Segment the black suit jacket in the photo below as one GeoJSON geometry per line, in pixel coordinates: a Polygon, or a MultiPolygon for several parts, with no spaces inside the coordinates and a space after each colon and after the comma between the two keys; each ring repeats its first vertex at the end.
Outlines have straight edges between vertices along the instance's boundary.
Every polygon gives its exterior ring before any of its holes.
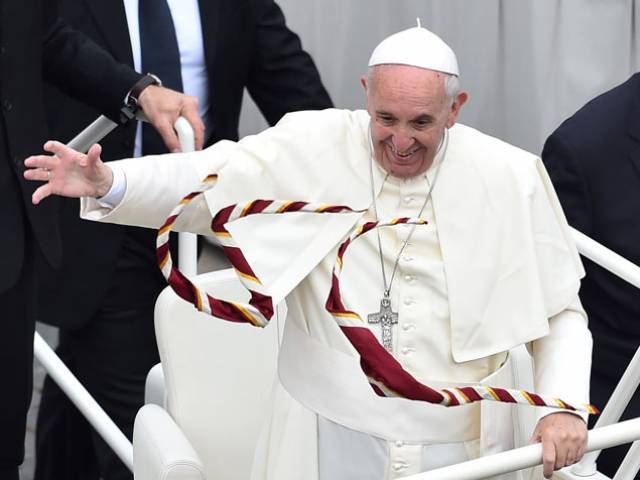
{"type": "Polygon", "coordinates": [[[115,118],[124,95],[140,76],[127,67],[118,64],[107,54],[85,38],[58,20],[55,2],[47,0],[0,0],[0,97],[1,101],[0,132],[0,215],[3,224],[0,241],[0,293],[15,283],[23,262],[26,229],[31,229],[47,261],[56,266],[60,261],[60,244],[57,226],[56,201],[49,199],[36,208],[31,203],[31,195],[38,183],[23,181],[23,161],[27,156],[41,152],[43,142],[49,138],[43,107],[44,100],[43,77],[115,118]]]}
{"type": "MultiPolygon", "coordinates": [[[[640,266],[640,74],[636,74],[623,84],[592,100],[559,127],[547,140],[542,155],[569,222],[572,226],[640,266]]],[[[587,259],[583,259],[587,274],[582,283],[580,297],[589,317],[590,327],[594,336],[593,373],[618,380],[640,342],[640,291],[587,259]]]]}
{"type": "MultiPolygon", "coordinates": [[[[329,108],[331,101],[321,82],[316,68],[309,55],[302,50],[298,37],[287,28],[280,8],[271,0],[199,0],[206,63],[210,85],[210,97],[214,129],[206,144],[222,139],[236,140],[243,92],[246,87],[268,122],[273,125],[288,111],[329,108]]],[[[122,247],[125,227],[81,221],[78,217],[78,201],[64,199],[62,208],[63,242],[64,252],[62,268],[45,272],[47,288],[42,292],[41,320],[67,328],[76,328],[86,324],[99,307],[112,281],[116,260],[122,247]]],[[[118,60],[133,65],[124,6],[122,0],[60,0],[60,7],[64,17],[71,25],[81,30],[106,49],[118,60]]],[[[48,97],[48,116],[55,137],[67,141],[96,117],[97,112],[52,90],[48,97]]],[[[103,142],[103,157],[108,160],[129,157],[133,154],[135,124],[111,133],[103,142]]],[[[154,234],[149,232],[149,249],[153,249],[154,234]]]]}

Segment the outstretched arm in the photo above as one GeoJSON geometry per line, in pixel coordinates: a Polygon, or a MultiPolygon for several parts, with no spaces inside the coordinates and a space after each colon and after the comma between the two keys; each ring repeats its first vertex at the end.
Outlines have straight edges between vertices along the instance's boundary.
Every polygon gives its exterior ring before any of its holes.
{"type": "MultiPolygon", "coordinates": [[[[52,194],[70,197],[81,197],[81,217],[90,220],[158,229],[184,196],[199,188],[203,179],[209,174],[219,172],[225,164],[227,155],[213,146],[205,151],[135,158],[103,163],[100,158],[100,145],[93,145],[86,156],[56,141],[49,141],[44,148],[55,155],[39,155],[30,157],[24,161],[27,168],[24,174],[26,179],[46,182],[33,193],[33,203],[38,203],[52,194]],[[97,201],[109,191],[113,182],[119,179],[122,195],[108,206],[97,201]]],[[[210,226],[211,214],[205,196],[199,196],[191,202],[187,210],[174,225],[174,230],[206,235],[211,234],[210,226]]]]}

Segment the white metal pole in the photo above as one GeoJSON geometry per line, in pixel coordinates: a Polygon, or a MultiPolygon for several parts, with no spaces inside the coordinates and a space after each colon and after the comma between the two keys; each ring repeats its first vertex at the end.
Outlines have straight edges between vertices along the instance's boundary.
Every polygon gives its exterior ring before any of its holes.
{"type": "MultiPolygon", "coordinates": [[[[179,233],[178,258],[179,267],[182,273],[189,277],[194,277],[197,273],[197,235],[189,233],[179,233]]],[[[183,152],[191,152],[195,150],[195,141],[193,129],[186,119],[182,117],[177,120],[174,126],[180,140],[181,146],[183,152]]]]}
{"type": "Polygon", "coordinates": [[[614,480],[633,480],[638,472],[640,471],[640,440],[634,442],[625,457],[622,463],[618,469],[613,479],[614,480]]]}
{"type": "MultiPolygon", "coordinates": [[[[581,254],[638,288],[640,288],[640,267],[580,232],[572,228],[572,232],[577,247],[581,254]]],[[[640,384],[640,347],[639,347],[612,394],[594,428],[605,426],[617,422],[640,384]]],[[[571,472],[578,476],[592,476],[597,470],[596,462],[601,450],[596,450],[585,455],[582,460],[571,468],[571,472]]]]}
{"type": "MultiPolygon", "coordinates": [[[[634,394],[640,384],[640,347],[636,352],[617,385],[608,402],[597,421],[594,428],[602,427],[613,424],[618,421],[634,394]]],[[[602,450],[595,450],[585,455],[580,462],[572,467],[571,472],[576,475],[585,477],[593,475],[597,469],[596,461],[602,450]]]]}
{"type": "Polygon", "coordinates": [[[131,443],[72,373],[36,331],[34,338],[34,355],[42,364],[51,377],[116,454],[131,471],[133,471],[133,448],[131,443]]]}
{"type": "MultiPolygon", "coordinates": [[[[478,480],[535,466],[542,464],[542,444],[535,444],[524,447],[488,456],[446,467],[433,470],[415,475],[404,477],[404,480],[478,480]]],[[[640,417],[590,431],[588,442],[587,451],[599,450],[613,446],[631,442],[640,438],[640,417]]]]}
{"type": "Polygon", "coordinates": [[[581,254],[628,282],[637,288],[640,288],[640,267],[631,262],[613,251],[595,241],[574,228],[570,228],[572,233],[577,247],[581,254]]]}

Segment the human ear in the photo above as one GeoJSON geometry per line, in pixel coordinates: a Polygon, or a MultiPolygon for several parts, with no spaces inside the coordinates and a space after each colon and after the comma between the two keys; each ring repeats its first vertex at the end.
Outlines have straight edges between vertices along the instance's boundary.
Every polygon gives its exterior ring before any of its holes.
{"type": "Polygon", "coordinates": [[[467,92],[463,91],[458,93],[452,104],[447,121],[446,127],[451,128],[456,122],[459,113],[461,108],[468,99],[469,96],[467,92]]]}

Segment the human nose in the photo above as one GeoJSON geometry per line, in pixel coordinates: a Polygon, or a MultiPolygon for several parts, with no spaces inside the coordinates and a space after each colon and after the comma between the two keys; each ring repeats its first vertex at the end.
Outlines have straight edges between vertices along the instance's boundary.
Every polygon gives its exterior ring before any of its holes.
{"type": "Polygon", "coordinates": [[[415,139],[410,131],[406,128],[399,127],[393,132],[392,139],[394,147],[399,151],[402,152],[410,148],[415,143],[415,139]]]}

